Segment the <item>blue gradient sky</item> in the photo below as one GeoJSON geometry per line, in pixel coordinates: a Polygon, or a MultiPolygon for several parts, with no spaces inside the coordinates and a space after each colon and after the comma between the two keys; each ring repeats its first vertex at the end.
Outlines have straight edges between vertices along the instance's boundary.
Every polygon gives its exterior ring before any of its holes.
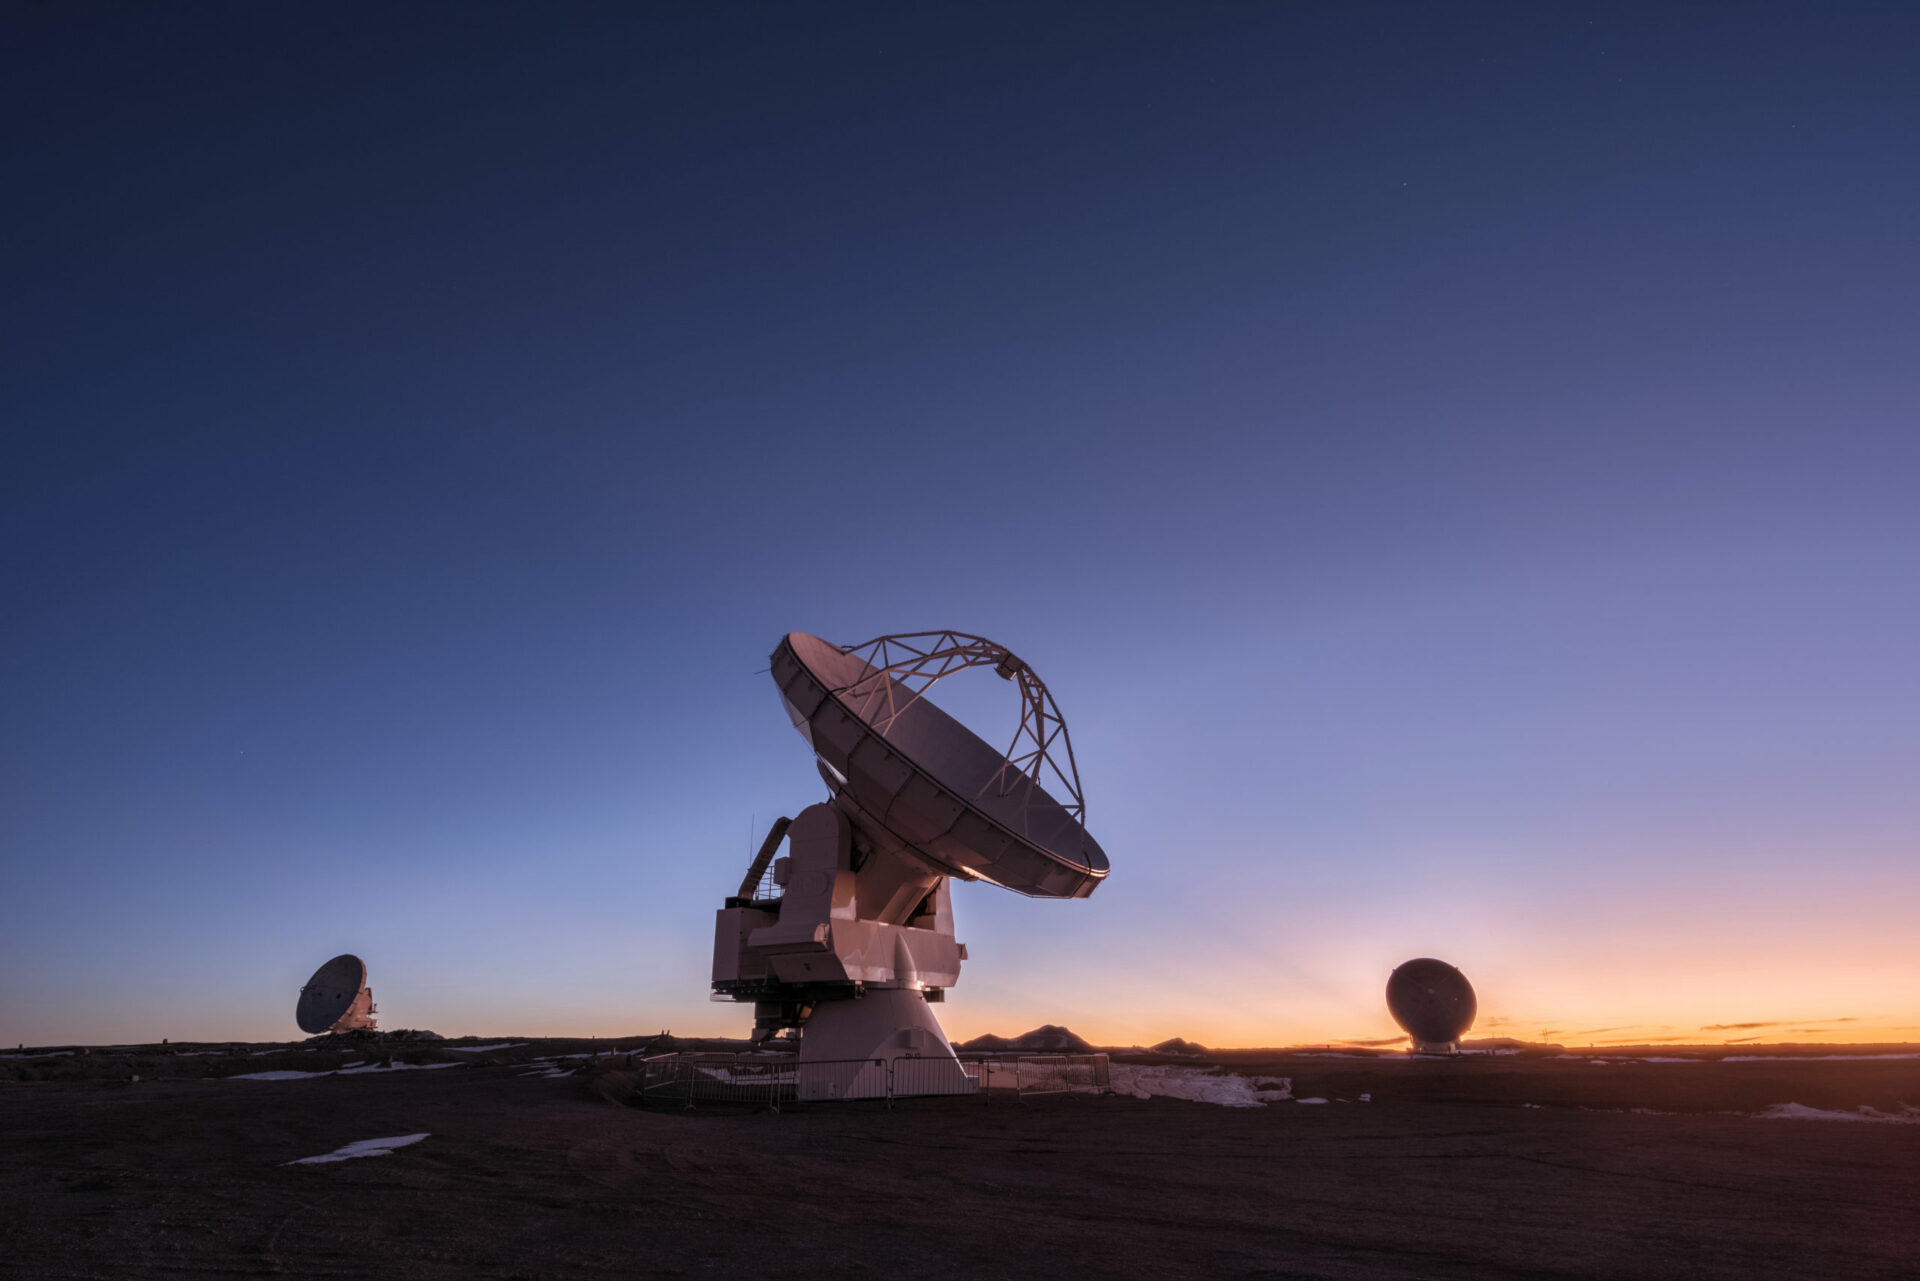
{"type": "Polygon", "coordinates": [[[1481,989],[1482,1030],[1569,1039],[1920,1039],[1920,91],[1913,6],[704,7],[666,18],[630,6],[14,11],[0,45],[11,173],[1,341],[0,1042],[291,1036],[295,989],[335,951],[367,957],[385,1023],[459,1033],[743,1032],[747,1018],[705,998],[712,915],[768,820],[822,794],[762,667],[787,629],[854,643],[884,632],[955,626],[1009,643],[1047,679],[1067,715],[1111,882],[1065,905],[961,886],[955,907],[973,958],[942,1016],[956,1036],[1061,1022],[1099,1040],[1247,1044],[1392,1036],[1379,992],[1392,965],[1422,953],[1458,962],[1481,989]]]}

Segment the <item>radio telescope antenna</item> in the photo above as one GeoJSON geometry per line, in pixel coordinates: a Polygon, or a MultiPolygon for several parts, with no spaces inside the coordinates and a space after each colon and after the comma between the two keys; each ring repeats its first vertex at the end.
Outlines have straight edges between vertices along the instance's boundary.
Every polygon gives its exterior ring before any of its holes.
{"type": "Polygon", "coordinates": [[[1458,1054],[1460,1037],[1471,1027],[1477,1012],[1477,1000],[1471,985],[1459,969],[1434,958],[1415,958],[1392,971],[1385,989],[1389,1010],[1397,1024],[1408,1033],[1414,1054],[1458,1054]]]}
{"type": "Polygon", "coordinates": [[[980,636],[950,630],[882,636],[855,646],[839,646],[801,632],[783,637],[769,665],[791,721],[810,745],[831,797],[775,824],[717,921],[712,987],[719,998],[755,1003],[757,1038],[785,1029],[801,1031],[801,1062],[926,1056],[951,1064],[951,1074],[918,1072],[933,1093],[965,1087],[957,1061],[929,1006],[957,981],[965,950],[954,938],[948,879],[982,880],[1038,898],[1084,898],[1109,874],[1106,855],[1085,828],[1085,802],[1064,717],[1039,675],[1007,648],[980,636]],[[994,749],[935,705],[927,693],[941,678],[973,667],[988,667],[1017,686],[1022,706],[1019,726],[1007,751],[994,749]],[[774,858],[784,837],[789,853],[774,858]]]}
{"type": "Polygon", "coordinates": [[[318,969],[301,990],[296,1008],[296,1020],[302,1031],[313,1034],[376,1030],[376,1022],[373,1016],[377,1011],[366,983],[367,972],[364,963],[354,954],[343,954],[330,959],[318,969]]]}

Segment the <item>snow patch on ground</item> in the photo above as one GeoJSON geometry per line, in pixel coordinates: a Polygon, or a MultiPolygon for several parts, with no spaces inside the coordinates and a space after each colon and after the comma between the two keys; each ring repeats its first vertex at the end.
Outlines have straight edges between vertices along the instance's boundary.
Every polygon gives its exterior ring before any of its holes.
{"type": "Polygon", "coordinates": [[[459,1053],[483,1053],[523,1047],[528,1043],[498,1043],[489,1045],[471,1046],[448,1046],[444,1047],[448,1052],[459,1053]]]}
{"type": "Polygon", "coordinates": [[[1295,1100],[1297,1103],[1305,1105],[1323,1105],[1328,1103],[1327,1099],[1323,1097],[1308,1097],[1295,1100]]]}
{"type": "Polygon", "coordinates": [[[1899,1113],[1886,1112],[1863,1105],[1857,1111],[1823,1110],[1796,1103],[1786,1103],[1773,1106],[1754,1115],[1767,1119],[1818,1120],[1920,1125],[1920,1108],[1904,1107],[1899,1113]]]}
{"type": "Polygon", "coordinates": [[[1143,1099],[1159,1096],[1230,1107],[1253,1107],[1291,1098],[1291,1084],[1288,1078],[1243,1076],[1214,1069],[1164,1065],[1153,1066],[1116,1064],[1110,1067],[1109,1085],[1117,1093],[1143,1099]]]}
{"type": "Polygon", "coordinates": [[[290,1165],[332,1163],[356,1158],[388,1155],[395,1150],[419,1142],[430,1136],[428,1132],[409,1135],[365,1140],[347,1144],[333,1152],[284,1163],[290,1165]]]}
{"type": "Polygon", "coordinates": [[[426,1070],[464,1066],[459,1063],[441,1063],[415,1064],[397,1063],[385,1067],[378,1065],[347,1067],[332,1071],[311,1072],[292,1070],[282,1070],[236,1075],[225,1078],[231,1080],[262,1080],[273,1081],[307,1079],[338,1075],[356,1075],[408,1070],[426,1070]]]}
{"type": "Polygon", "coordinates": [[[55,1057],[72,1056],[74,1051],[57,1051],[41,1053],[16,1053],[0,1054],[0,1059],[18,1060],[23,1059],[37,1059],[55,1057]]]}
{"type": "Polygon", "coordinates": [[[428,1070],[461,1067],[462,1064],[455,1062],[439,1062],[423,1064],[395,1063],[385,1066],[376,1064],[366,1066],[342,1068],[336,1074],[345,1075],[354,1075],[407,1070],[428,1070]]]}

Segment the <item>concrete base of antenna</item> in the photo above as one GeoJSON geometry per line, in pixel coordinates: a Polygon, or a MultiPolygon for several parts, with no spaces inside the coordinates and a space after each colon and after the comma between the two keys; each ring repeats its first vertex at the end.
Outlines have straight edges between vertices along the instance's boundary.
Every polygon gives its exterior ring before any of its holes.
{"type": "Polygon", "coordinates": [[[1426,1041],[1410,1038],[1412,1042],[1411,1053],[1417,1056],[1433,1057],[1438,1056],[1457,1056],[1460,1052],[1459,1041],[1426,1041]]]}
{"type": "Polygon", "coordinates": [[[894,1095],[966,1093],[969,1084],[945,1034],[921,993],[903,989],[869,989],[860,999],[821,1001],[806,1021],[801,1038],[798,1091],[801,1101],[837,1098],[881,1097],[891,1088],[894,1095]]]}

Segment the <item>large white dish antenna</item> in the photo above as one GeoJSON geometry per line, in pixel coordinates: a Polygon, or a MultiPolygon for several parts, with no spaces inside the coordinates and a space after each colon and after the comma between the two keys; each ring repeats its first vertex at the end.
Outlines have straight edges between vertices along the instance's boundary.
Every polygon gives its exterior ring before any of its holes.
{"type": "Polygon", "coordinates": [[[755,1004],[756,1036],[799,1030],[803,1065],[920,1058],[910,1073],[918,1093],[956,1093],[972,1088],[929,1006],[957,981],[967,952],[955,937],[949,879],[983,880],[1031,896],[1072,899],[1090,895],[1109,873],[1106,856],[1084,827],[1084,801],[1064,721],[1043,682],[1012,652],[980,636],[946,631],[887,636],[846,648],[800,632],[784,636],[770,660],[789,717],[811,746],[832,798],[775,822],[739,886],[716,916],[712,984],[717,997],[755,1004]],[[990,746],[928,700],[926,691],[945,675],[985,665],[1018,687],[1022,717],[1012,745],[1004,752],[990,746]]]}
{"type": "Polygon", "coordinates": [[[786,635],[773,655],[771,670],[794,725],[812,745],[824,777],[861,831],[887,852],[905,854],[944,874],[988,881],[1035,897],[1074,898],[1089,896],[1109,872],[1106,855],[1084,827],[1084,803],[1064,721],[1043,682],[1012,652],[982,637],[947,631],[888,636],[844,649],[805,632],[786,635]],[[998,752],[931,702],[925,692],[945,675],[982,665],[1019,684],[1023,715],[1013,745],[998,752]],[[1049,784],[1068,799],[1055,799],[1049,784]]]}

